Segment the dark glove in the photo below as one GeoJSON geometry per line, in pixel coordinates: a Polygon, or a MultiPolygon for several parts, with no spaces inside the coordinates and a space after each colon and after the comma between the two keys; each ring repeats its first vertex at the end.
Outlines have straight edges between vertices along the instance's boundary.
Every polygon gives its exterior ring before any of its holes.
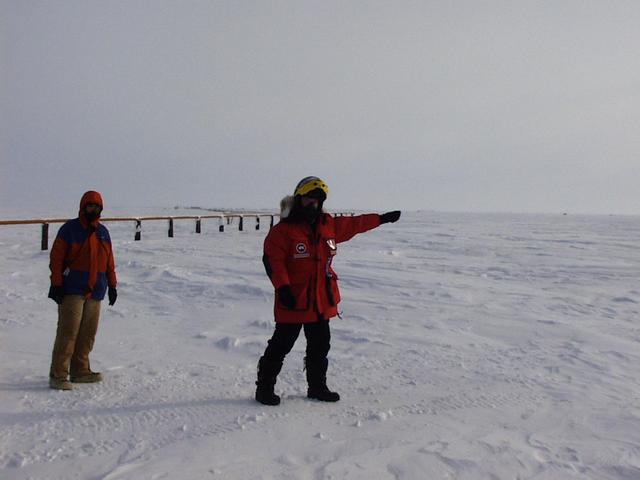
{"type": "Polygon", "coordinates": [[[50,298],[59,305],[61,304],[65,295],[64,288],[63,286],[55,286],[51,285],[48,294],[48,298],[50,298]]]}
{"type": "Polygon", "coordinates": [[[108,290],[108,294],[109,304],[110,306],[114,305],[117,299],[117,289],[114,287],[109,287],[108,290]]]}
{"type": "Polygon", "coordinates": [[[401,211],[391,211],[380,215],[380,222],[381,224],[388,223],[393,223],[397,221],[400,217],[401,215],[401,211]]]}
{"type": "Polygon", "coordinates": [[[291,289],[289,285],[283,285],[277,289],[278,298],[281,305],[288,309],[294,309],[296,305],[296,300],[291,289]]]}

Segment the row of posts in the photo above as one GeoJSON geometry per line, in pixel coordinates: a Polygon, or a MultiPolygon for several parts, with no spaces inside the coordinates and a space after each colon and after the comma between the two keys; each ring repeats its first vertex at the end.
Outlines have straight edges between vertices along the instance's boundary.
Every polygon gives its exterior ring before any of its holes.
{"type": "MultiPolygon", "coordinates": [[[[41,250],[48,250],[49,236],[49,223],[42,223],[42,237],[41,250]]],[[[142,225],[142,219],[135,219],[135,232],[134,241],[141,241],[142,225]]],[[[174,219],[169,217],[168,238],[174,238],[174,219]]],[[[202,230],[202,218],[196,218],[195,233],[200,234],[202,230]]],[[[244,231],[244,216],[239,216],[239,231],[244,231]]],[[[255,230],[260,230],[260,217],[256,216],[255,230]]],[[[221,219],[219,226],[219,232],[224,232],[225,226],[221,219]]],[[[270,229],[274,224],[274,215],[270,215],[270,229]]],[[[231,223],[232,217],[226,217],[228,226],[231,223]]]]}
{"type": "MultiPolygon", "coordinates": [[[[141,239],[141,223],[142,221],[138,219],[136,222],[136,231],[135,240],[138,241],[141,239]]],[[[168,237],[173,238],[174,236],[174,219],[169,217],[169,224],[168,237]]],[[[200,234],[201,232],[201,225],[202,221],[201,217],[196,219],[195,233],[200,234]]],[[[239,220],[239,231],[244,231],[244,217],[240,215],[239,220]]],[[[256,215],[256,220],[255,231],[260,230],[260,217],[256,215]]],[[[219,225],[219,232],[224,232],[225,227],[221,218],[221,222],[219,225]]],[[[274,215],[270,215],[270,229],[274,224],[274,215]]],[[[230,224],[232,217],[225,217],[227,220],[227,224],[230,224]]]]}

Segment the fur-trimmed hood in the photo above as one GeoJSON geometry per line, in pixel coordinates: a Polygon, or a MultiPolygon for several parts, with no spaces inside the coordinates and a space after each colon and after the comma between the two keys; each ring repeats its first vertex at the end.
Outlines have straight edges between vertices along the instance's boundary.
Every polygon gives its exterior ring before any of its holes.
{"type": "Polygon", "coordinates": [[[281,219],[288,218],[293,208],[295,200],[295,197],[291,195],[287,195],[281,199],[280,204],[280,215],[281,219]]]}
{"type": "MultiPolygon", "coordinates": [[[[287,195],[281,199],[280,204],[280,216],[281,220],[289,217],[294,207],[295,201],[295,197],[292,195],[287,195]]],[[[321,208],[321,213],[326,213],[325,208],[321,208]]]]}

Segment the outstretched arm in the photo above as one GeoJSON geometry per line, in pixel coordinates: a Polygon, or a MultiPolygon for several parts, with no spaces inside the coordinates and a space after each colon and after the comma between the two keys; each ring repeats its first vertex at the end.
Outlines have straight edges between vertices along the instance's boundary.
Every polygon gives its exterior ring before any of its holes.
{"type": "Polygon", "coordinates": [[[350,217],[335,217],[336,242],[338,243],[350,240],[354,236],[359,233],[362,233],[375,228],[384,223],[394,222],[398,220],[401,214],[401,211],[392,211],[381,215],[377,214],[368,214],[350,217]]]}
{"type": "Polygon", "coordinates": [[[376,214],[364,214],[366,215],[350,216],[342,216],[333,218],[335,223],[336,240],[337,243],[348,241],[357,234],[362,233],[380,226],[380,217],[376,214]]]}

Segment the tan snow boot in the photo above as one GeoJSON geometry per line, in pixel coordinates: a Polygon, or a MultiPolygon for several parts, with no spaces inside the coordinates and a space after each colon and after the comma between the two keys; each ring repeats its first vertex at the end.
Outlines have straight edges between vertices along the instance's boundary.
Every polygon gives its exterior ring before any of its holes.
{"type": "Polygon", "coordinates": [[[103,378],[100,372],[91,372],[88,374],[75,377],[73,376],[70,377],[71,382],[76,383],[94,383],[101,382],[103,378]]]}
{"type": "Polygon", "coordinates": [[[56,378],[50,377],[49,380],[49,386],[51,389],[60,390],[72,390],[73,386],[67,379],[63,378],[56,378]]]}

